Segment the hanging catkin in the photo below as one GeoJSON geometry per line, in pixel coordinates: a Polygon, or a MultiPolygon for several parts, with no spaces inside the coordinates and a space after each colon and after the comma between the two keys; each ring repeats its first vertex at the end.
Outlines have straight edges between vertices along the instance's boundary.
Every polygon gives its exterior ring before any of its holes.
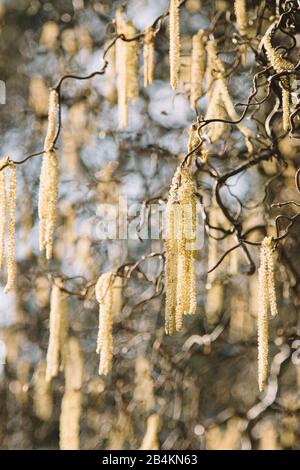
{"type": "MultiPolygon", "coordinates": [[[[235,0],[234,4],[235,16],[236,14],[237,29],[241,37],[245,36],[247,33],[248,22],[247,15],[246,0],[235,0]]],[[[245,65],[247,61],[247,44],[242,44],[240,50],[241,50],[242,58],[242,63],[245,65]]]]}
{"type": "Polygon", "coordinates": [[[195,184],[193,179],[188,170],[179,167],[176,172],[173,178],[169,194],[166,211],[167,218],[166,249],[166,297],[165,320],[165,329],[167,334],[172,334],[176,331],[180,331],[182,327],[183,317],[184,314],[194,314],[196,310],[195,267],[195,248],[194,243],[196,239],[196,207],[195,184]]]}
{"type": "Polygon", "coordinates": [[[51,90],[49,98],[48,123],[47,133],[44,144],[44,152],[42,163],[40,178],[39,201],[39,205],[38,209],[40,222],[39,233],[39,243],[41,251],[46,249],[46,258],[48,259],[52,258],[53,239],[53,234],[56,223],[56,214],[58,190],[58,165],[56,153],[53,147],[56,131],[56,111],[58,103],[58,95],[55,90],[51,90]]]}
{"type": "Polygon", "coordinates": [[[140,447],[140,450],[160,450],[158,435],[161,423],[159,415],[155,414],[152,415],[147,418],[147,425],[146,432],[143,439],[142,443],[140,447]]]}
{"type": "MultiPolygon", "coordinates": [[[[276,30],[278,26],[277,22],[274,22],[268,29],[263,39],[263,42],[267,57],[274,70],[278,73],[286,71],[293,70],[294,66],[291,62],[287,60],[282,57],[280,52],[273,47],[272,43],[272,39],[276,30]]],[[[282,89],[282,100],[283,122],[283,128],[286,132],[290,126],[290,110],[291,98],[290,93],[296,87],[295,75],[288,75],[280,78],[280,81],[282,89]]]]}
{"type": "Polygon", "coordinates": [[[109,272],[101,275],[98,280],[95,289],[96,298],[99,304],[99,327],[96,352],[100,354],[99,375],[108,375],[112,368],[113,346],[113,337],[112,333],[113,321],[113,316],[118,315],[121,309],[121,297],[122,279],[114,273],[109,272]]]}
{"type": "MultiPolygon", "coordinates": [[[[137,57],[137,43],[135,40],[131,41],[125,41],[120,38],[116,43],[116,67],[117,81],[118,103],[119,128],[126,128],[128,124],[128,105],[130,100],[136,100],[138,95],[137,57]]],[[[118,35],[122,35],[127,39],[133,38],[136,34],[136,30],[130,21],[125,21],[123,7],[116,10],[116,29],[118,35]]]]}
{"type": "Polygon", "coordinates": [[[52,289],[50,302],[49,339],[47,357],[46,380],[49,381],[58,374],[60,368],[63,368],[64,362],[64,348],[67,335],[68,326],[67,309],[67,301],[66,296],[61,289],[63,287],[62,280],[56,279],[52,289]]]}
{"type": "Polygon", "coordinates": [[[178,86],[180,65],[180,0],[170,0],[170,8],[169,15],[170,19],[169,23],[170,45],[169,57],[170,63],[170,83],[173,90],[176,90],[178,86]]]}
{"type": "Polygon", "coordinates": [[[154,79],[155,53],[155,47],[154,43],[155,37],[154,30],[151,26],[145,30],[143,55],[144,57],[144,86],[146,87],[152,84],[154,79]]]}
{"type": "Polygon", "coordinates": [[[272,251],[272,237],[265,237],[262,243],[260,253],[260,265],[258,275],[258,378],[259,390],[263,391],[267,380],[268,358],[269,323],[269,308],[273,316],[277,314],[277,307],[275,287],[274,276],[273,256],[272,251]]]}
{"type": "Polygon", "coordinates": [[[16,165],[10,162],[9,166],[10,170],[10,175],[9,188],[7,208],[8,212],[8,242],[6,262],[7,264],[7,282],[3,292],[7,293],[15,287],[16,275],[15,248],[15,221],[16,199],[16,187],[17,183],[16,174],[16,165]]]}
{"type": "Polygon", "coordinates": [[[58,194],[58,165],[57,156],[54,149],[46,152],[43,157],[40,179],[39,200],[39,217],[40,221],[39,234],[39,238],[40,250],[46,249],[46,258],[49,259],[52,257],[53,241],[53,235],[56,223],[57,200],[58,194]]]}
{"type": "Polygon", "coordinates": [[[6,168],[2,167],[7,163],[7,159],[0,160],[0,269],[3,263],[5,250],[5,239],[6,219],[6,168]]]}
{"type": "MultiPolygon", "coordinates": [[[[206,119],[225,119],[226,113],[224,117],[224,110],[228,115],[231,121],[239,121],[239,116],[236,111],[228,90],[225,68],[223,63],[217,54],[216,42],[212,40],[207,43],[208,64],[207,71],[207,88],[208,106],[206,115],[206,119]]],[[[251,141],[252,135],[250,130],[242,123],[238,122],[236,125],[245,138],[245,142],[249,153],[253,153],[253,146],[251,141]]],[[[211,132],[210,137],[212,141],[216,140],[220,138],[225,129],[225,123],[219,122],[209,124],[213,129],[211,132]]]]}
{"type": "MultiPolygon", "coordinates": [[[[225,69],[222,62],[217,55],[217,46],[215,40],[208,40],[206,46],[207,59],[206,80],[206,94],[208,102],[205,118],[206,120],[211,119],[226,119],[226,112],[221,97],[221,87],[217,80],[220,74],[225,74],[225,69]]],[[[226,132],[226,124],[223,122],[215,122],[208,125],[208,134],[211,141],[214,142],[220,138],[226,132]]]]}
{"type": "Polygon", "coordinates": [[[235,12],[237,24],[237,28],[238,30],[241,35],[245,35],[248,23],[247,19],[246,0],[235,0],[234,5],[235,12]]]}
{"type": "Polygon", "coordinates": [[[203,83],[205,71],[205,58],[206,56],[205,51],[204,32],[205,31],[201,30],[193,36],[192,45],[192,52],[191,75],[191,88],[190,103],[192,108],[196,110],[197,100],[203,95],[203,83]]]}
{"type": "Polygon", "coordinates": [[[33,402],[35,414],[38,418],[44,421],[47,421],[51,418],[53,406],[52,399],[50,383],[46,381],[46,365],[45,361],[40,361],[37,366],[34,376],[34,387],[33,402]]]}
{"type": "Polygon", "coordinates": [[[49,98],[48,119],[48,123],[47,132],[44,143],[44,151],[46,152],[52,149],[53,145],[53,143],[56,133],[56,112],[58,104],[58,93],[53,89],[51,90],[50,91],[49,98]]]}
{"type": "Polygon", "coordinates": [[[62,401],[60,419],[60,450],[78,450],[80,447],[80,427],[81,405],[81,390],[83,378],[83,360],[82,355],[78,341],[74,336],[68,339],[66,350],[65,379],[65,392],[62,401]]]}

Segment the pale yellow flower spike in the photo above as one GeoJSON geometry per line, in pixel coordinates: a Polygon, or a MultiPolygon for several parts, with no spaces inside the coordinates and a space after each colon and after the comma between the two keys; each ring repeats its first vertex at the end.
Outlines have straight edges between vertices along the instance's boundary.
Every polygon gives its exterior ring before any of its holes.
{"type": "Polygon", "coordinates": [[[6,164],[7,160],[5,159],[0,161],[0,269],[3,263],[5,250],[5,239],[6,219],[6,168],[1,170],[2,166],[6,164]]]}
{"type": "Polygon", "coordinates": [[[144,88],[152,84],[154,79],[155,54],[155,50],[154,41],[155,37],[153,28],[151,26],[145,30],[144,45],[143,56],[144,54],[144,88]]]}
{"type": "Polygon", "coordinates": [[[78,341],[75,337],[71,337],[67,342],[66,353],[65,378],[65,391],[62,402],[60,418],[59,439],[59,445],[61,450],[78,450],[80,447],[80,424],[81,408],[82,394],[81,390],[83,378],[83,360],[82,355],[78,341]]]}
{"type": "Polygon", "coordinates": [[[8,240],[7,263],[7,282],[3,292],[7,293],[15,287],[16,277],[15,247],[15,221],[16,199],[16,187],[17,183],[16,174],[16,167],[14,163],[10,163],[10,182],[8,204],[8,240]]]}
{"type": "Polygon", "coordinates": [[[170,83],[173,90],[177,90],[179,80],[180,60],[180,0],[170,0],[170,9],[169,14],[170,18],[169,23],[170,45],[170,49],[169,53],[170,57],[170,83]]]}
{"type": "MultiPolygon", "coordinates": [[[[118,112],[119,128],[126,128],[128,124],[128,98],[127,94],[128,84],[127,57],[127,50],[126,43],[119,38],[116,43],[116,67],[117,81],[118,103],[118,112]]],[[[116,24],[117,34],[124,34],[124,28],[125,21],[123,17],[123,9],[119,8],[116,12],[116,24]]]]}
{"type": "Polygon", "coordinates": [[[34,385],[33,404],[35,415],[40,419],[44,421],[48,421],[51,417],[53,408],[53,403],[50,384],[46,380],[46,365],[45,361],[40,361],[38,364],[34,374],[34,385]]]}
{"type": "MultiPolygon", "coordinates": [[[[247,33],[248,20],[247,17],[246,0],[235,0],[234,5],[235,12],[237,25],[237,29],[239,33],[242,37],[246,35],[247,33]]],[[[241,45],[242,58],[242,61],[243,65],[246,65],[247,59],[247,46],[248,45],[245,44],[241,45]]]]}
{"type": "Polygon", "coordinates": [[[47,132],[44,144],[44,151],[46,152],[52,149],[53,145],[53,143],[56,133],[56,112],[58,104],[58,95],[56,91],[54,90],[50,90],[49,98],[48,119],[48,125],[47,132]]]}
{"type": "Polygon", "coordinates": [[[274,271],[272,249],[272,237],[265,237],[262,243],[260,254],[260,264],[258,282],[258,378],[259,390],[263,392],[267,380],[268,358],[269,323],[268,314],[269,307],[270,305],[271,315],[277,315],[277,306],[274,279],[274,271]]]}
{"type": "Polygon", "coordinates": [[[266,259],[267,265],[267,277],[268,295],[270,310],[272,316],[276,316],[278,312],[277,305],[276,294],[274,274],[273,249],[272,251],[272,238],[268,236],[268,240],[265,240],[266,259]]]}
{"type": "MultiPolygon", "coordinates": [[[[277,22],[274,22],[268,29],[264,36],[263,41],[267,57],[272,66],[277,73],[292,70],[294,69],[294,65],[289,61],[283,58],[280,52],[273,47],[272,43],[272,39],[277,27],[277,22]]],[[[289,76],[281,77],[280,79],[282,90],[282,100],[283,122],[283,128],[285,131],[289,130],[290,124],[290,93],[297,86],[294,74],[289,76]]]]}
{"type": "Polygon", "coordinates": [[[113,349],[113,336],[112,332],[113,324],[113,316],[118,315],[121,310],[121,305],[122,301],[121,294],[122,281],[120,277],[113,273],[108,272],[101,275],[98,280],[95,289],[96,298],[99,304],[99,327],[96,352],[100,354],[99,375],[108,375],[110,372],[112,367],[113,349]]]}
{"type": "MultiPolygon", "coordinates": [[[[121,38],[116,43],[116,66],[117,80],[119,128],[126,128],[128,125],[128,105],[130,100],[137,101],[138,93],[137,54],[137,41],[123,41],[121,38]]],[[[127,40],[136,35],[136,30],[130,21],[125,21],[123,8],[118,8],[116,12],[116,27],[118,35],[123,34],[127,40]]]]}
{"type": "Polygon", "coordinates": [[[195,184],[189,172],[179,167],[176,171],[172,181],[167,206],[166,261],[166,296],[165,319],[165,329],[167,334],[172,334],[176,331],[181,331],[183,320],[183,314],[194,314],[196,310],[195,267],[195,248],[194,244],[196,236],[196,207],[195,184]]]}
{"type": "Polygon", "coordinates": [[[245,35],[248,23],[247,19],[246,0],[235,0],[234,4],[235,14],[236,14],[237,28],[239,32],[241,35],[245,35]]]}
{"type": "Polygon", "coordinates": [[[148,416],[147,423],[147,425],[146,432],[143,439],[142,443],[140,447],[140,450],[160,450],[158,435],[160,429],[161,423],[161,421],[159,415],[155,414],[148,416]]]}
{"type": "Polygon", "coordinates": [[[53,235],[56,223],[57,200],[58,194],[58,176],[59,178],[57,156],[55,150],[50,150],[45,153],[43,157],[40,179],[39,202],[39,209],[40,227],[39,232],[40,250],[46,249],[46,258],[49,259],[52,257],[53,235]]]}
{"type": "Polygon", "coordinates": [[[165,333],[171,335],[175,333],[175,316],[177,293],[177,272],[178,258],[177,235],[178,206],[176,202],[177,197],[176,192],[176,188],[178,187],[180,178],[180,170],[177,169],[172,181],[166,208],[167,225],[166,238],[166,267],[165,271],[166,281],[166,296],[165,319],[165,333]]]}
{"type": "Polygon", "coordinates": [[[53,147],[56,134],[56,114],[58,103],[58,94],[55,89],[51,89],[49,97],[48,122],[47,132],[44,144],[44,153],[42,161],[42,165],[40,178],[39,201],[39,205],[38,209],[40,222],[39,231],[39,246],[41,251],[46,249],[46,258],[49,259],[52,257],[53,235],[56,222],[56,212],[58,189],[58,165],[56,153],[53,147]]]}
{"type": "MultiPolygon", "coordinates": [[[[205,119],[224,119],[227,113],[231,121],[239,121],[239,116],[236,111],[228,90],[226,78],[226,73],[224,65],[221,59],[217,55],[216,41],[212,40],[207,43],[208,64],[207,71],[207,87],[208,107],[205,119]]],[[[221,137],[225,129],[226,124],[221,122],[217,122],[209,125],[211,129],[210,133],[210,137],[212,141],[216,140],[221,137]]],[[[249,153],[253,153],[253,146],[251,141],[252,133],[243,123],[239,122],[237,126],[240,131],[244,136],[246,145],[249,153]]]]}
{"type": "Polygon", "coordinates": [[[192,45],[192,53],[191,76],[191,88],[190,103],[192,108],[196,110],[197,100],[203,95],[203,83],[205,71],[205,59],[206,55],[205,50],[204,31],[200,30],[198,33],[193,36],[192,45]]]}
{"type": "MultiPolygon", "coordinates": [[[[205,119],[226,119],[226,113],[221,95],[222,85],[218,79],[221,76],[225,75],[225,69],[223,64],[217,55],[217,45],[215,40],[208,40],[206,46],[207,58],[206,81],[206,93],[208,101],[205,119]]],[[[214,142],[224,135],[223,134],[226,130],[226,124],[222,122],[215,122],[208,125],[208,134],[211,141],[214,142]]]]}
{"type": "Polygon", "coordinates": [[[51,379],[57,375],[61,367],[62,362],[64,358],[64,348],[68,325],[67,316],[67,299],[61,289],[62,285],[61,281],[56,279],[52,289],[50,302],[49,339],[47,354],[47,358],[46,379],[48,383],[51,379]]]}

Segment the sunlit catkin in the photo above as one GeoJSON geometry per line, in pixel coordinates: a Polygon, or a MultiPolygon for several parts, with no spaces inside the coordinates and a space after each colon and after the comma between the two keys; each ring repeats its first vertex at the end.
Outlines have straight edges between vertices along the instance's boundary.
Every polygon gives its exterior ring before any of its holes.
{"type": "Polygon", "coordinates": [[[113,348],[113,336],[112,332],[113,324],[113,317],[119,314],[121,307],[121,294],[122,281],[120,277],[113,273],[108,272],[101,275],[98,280],[95,289],[96,298],[99,304],[99,327],[96,352],[100,354],[99,375],[108,375],[112,368],[113,348]]]}
{"type": "Polygon", "coordinates": [[[7,255],[6,259],[7,263],[7,282],[5,286],[4,291],[6,293],[13,289],[15,287],[16,277],[15,247],[15,221],[16,199],[16,188],[17,184],[16,171],[16,165],[11,162],[9,166],[10,170],[9,188],[7,208],[8,212],[8,238],[7,255]]]}
{"type": "MultiPolygon", "coordinates": [[[[226,119],[226,114],[221,95],[221,86],[217,79],[221,77],[220,76],[225,74],[225,69],[222,61],[218,58],[217,51],[217,45],[215,40],[208,40],[206,46],[207,59],[206,78],[206,94],[208,102],[207,105],[207,109],[205,117],[206,120],[211,119],[219,119],[223,120],[226,119]]],[[[208,129],[208,134],[212,142],[214,142],[222,136],[226,130],[226,124],[220,121],[209,124],[208,129]]]]}
{"type": "Polygon", "coordinates": [[[200,30],[198,33],[193,36],[192,45],[192,52],[191,75],[191,88],[190,103],[192,108],[196,110],[197,100],[203,95],[203,83],[205,71],[205,59],[206,55],[205,52],[204,31],[200,30]]]}
{"type": "Polygon", "coordinates": [[[180,0],[170,0],[169,23],[170,45],[169,55],[170,65],[170,83],[173,90],[176,90],[178,86],[180,65],[180,0]]]}
{"type": "Polygon", "coordinates": [[[35,414],[38,418],[44,421],[47,421],[51,418],[53,406],[52,399],[50,383],[46,381],[46,365],[45,361],[40,361],[38,364],[34,374],[34,387],[33,402],[35,414]]]}
{"type": "Polygon", "coordinates": [[[65,392],[62,401],[60,419],[60,450],[78,450],[80,447],[80,427],[81,405],[81,390],[83,378],[83,360],[82,355],[78,341],[75,337],[72,337],[68,340],[67,345],[65,371],[65,392]]]}
{"type": "Polygon", "coordinates": [[[194,314],[196,310],[195,267],[196,215],[196,206],[195,183],[188,170],[179,167],[176,172],[173,178],[168,198],[167,209],[166,257],[166,297],[165,320],[165,329],[167,334],[172,334],[176,331],[181,331],[183,320],[183,314],[194,314]]]}
{"type": "MultiPolygon", "coordinates": [[[[216,43],[213,39],[207,42],[207,50],[208,64],[206,78],[208,105],[205,119],[225,119],[227,114],[232,121],[239,121],[239,116],[235,109],[234,105],[230,96],[227,84],[225,67],[222,61],[218,56],[216,43]]],[[[252,135],[250,130],[242,122],[237,122],[237,127],[244,136],[246,145],[249,153],[253,153],[253,146],[251,141],[252,135]]],[[[220,138],[225,129],[225,123],[221,122],[210,123],[209,127],[211,128],[210,135],[211,140],[214,141],[220,138]]]]}
{"type": "Polygon", "coordinates": [[[260,263],[258,281],[258,378],[259,390],[263,391],[267,380],[268,358],[269,320],[268,318],[270,309],[272,315],[277,315],[277,306],[274,279],[274,272],[272,246],[272,237],[265,237],[262,243],[260,253],[260,263]]]}
{"type": "Polygon", "coordinates": [[[2,266],[4,258],[5,246],[5,239],[6,219],[6,202],[7,204],[6,197],[6,168],[3,168],[7,161],[4,159],[0,161],[0,269],[2,266]]]}
{"type": "Polygon", "coordinates": [[[158,435],[160,427],[160,419],[159,415],[156,414],[150,415],[147,420],[147,425],[146,432],[143,439],[142,443],[140,447],[140,450],[159,450],[160,446],[159,447],[159,442],[158,435]]]}
{"type": "MultiPolygon", "coordinates": [[[[126,128],[128,124],[128,105],[130,100],[136,100],[138,95],[137,57],[137,43],[135,40],[129,41],[125,41],[121,38],[116,41],[116,67],[117,81],[118,103],[119,128],[126,128]]],[[[117,34],[123,36],[127,39],[132,39],[136,34],[136,30],[130,21],[125,21],[123,8],[118,8],[116,12],[116,24],[117,34]]]]}
{"type": "Polygon", "coordinates": [[[134,402],[138,404],[144,411],[148,413],[155,406],[154,389],[154,381],[152,377],[152,368],[150,362],[145,355],[140,354],[136,359],[135,368],[135,377],[134,402]]]}
{"type": "Polygon", "coordinates": [[[40,178],[39,199],[39,205],[38,209],[40,222],[39,233],[39,238],[40,250],[46,249],[46,258],[49,259],[52,257],[53,241],[53,236],[56,224],[56,220],[58,189],[58,177],[59,177],[57,156],[55,150],[54,149],[46,151],[42,158],[42,165],[40,178]]]}
{"type": "MultiPolygon", "coordinates": [[[[272,44],[272,39],[275,32],[278,26],[277,22],[274,22],[268,29],[263,39],[263,43],[266,53],[268,59],[274,70],[278,73],[293,70],[295,66],[291,62],[287,60],[282,57],[282,52],[274,48],[272,44]]],[[[282,101],[283,123],[283,129],[288,130],[290,126],[290,94],[292,90],[294,90],[297,85],[295,78],[295,75],[288,75],[286,76],[282,76],[280,80],[282,91],[282,101]]]]}
{"type": "MultiPolygon", "coordinates": [[[[237,29],[241,37],[245,36],[247,33],[248,20],[247,17],[246,0],[235,0],[234,5],[235,13],[236,15],[237,29]]],[[[243,44],[240,46],[242,61],[243,65],[246,65],[247,59],[247,44],[243,44]]]]}
{"type": "Polygon", "coordinates": [[[155,47],[154,43],[155,37],[154,30],[151,26],[145,30],[143,55],[144,57],[144,86],[146,87],[152,84],[154,79],[155,53],[155,47]]]}
{"type": "Polygon", "coordinates": [[[50,91],[49,98],[48,119],[48,123],[47,132],[44,143],[44,151],[46,152],[52,149],[53,145],[53,143],[56,133],[56,112],[58,104],[58,93],[53,89],[51,90],[50,91]]]}
{"type": "Polygon", "coordinates": [[[49,336],[49,340],[47,353],[47,357],[46,380],[49,382],[53,377],[57,376],[61,366],[64,362],[64,349],[67,333],[68,324],[67,315],[67,301],[66,296],[61,289],[63,281],[56,279],[52,289],[50,303],[49,336]]]}
{"type": "Polygon", "coordinates": [[[234,4],[235,14],[236,14],[237,28],[240,34],[243,35],[246,33],[247,26],[248,22],[247,19],[246,0],[235,0],[234,4]]]}

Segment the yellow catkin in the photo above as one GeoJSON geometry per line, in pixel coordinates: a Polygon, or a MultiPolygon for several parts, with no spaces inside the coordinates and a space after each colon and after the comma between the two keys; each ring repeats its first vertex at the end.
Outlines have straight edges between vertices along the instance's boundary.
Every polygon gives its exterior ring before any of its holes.
{"type": "Polygon", "coordinates": [[[246,33],[248,23],[247,16],[246,4],[246,0],[235,0],[234,4],[235,14],[236,14],[237,28],[239,32],[241,35],[245,35],[246,33]]]}
{"type": "Polygon", "coordinates": [[[0,160],[0,269],[3,263],[5,250],[5,239],[6,219],[6,203],[7,205],[6,196],[6,168],[2,167],[7,163],[7,159],[0,160]]]}
{"type": "MultiPolygon", "coordinates": [[[[208,40],[206,46],[207,59],[206,80],[206,94],[208,102],[206,116],[205,114],[205,119],[226,119],[226,114],[221,97],[221,86],[217,80],[219,76],[225,74],[225,69],[222,62],[217,55],[217,45],[215,40],[208,40]]],[[[221,122],[210,123],[208,127],[208,134],[212,142],[214,142],[222,136],[226,130],[226,123],[221,122]]]]}
{"type": "Polygon", "coordinates": [[[274,279],[274,272],[272,248],[272,237],[265,237],[262,243],[260,254],[260,265],[258,275],[258,382],[260,391],[264,390],[267,378],[268,360],[269,318],[269,306],[272,315],[277,315],[277,306],[274,279]]]}
{"type": "Polygon", "coordinates": [[[95,289],[96,298],[99,304],[99,327],[96,352],[100,354],[99,375],[108,375],[110,372],[112,367],[113,349],[113,336],[112,332],[113,322],[113,316],[118,315],[121,309],[121,286],[122,288],[121,278],[113,273],[109,272],[101,275],[98,280],[95,289]]]}
{"type": "Polygon", "coordinates": [[[207,95],[209,99],[210,99],[214,92],[213,88],[216,81],[220,76],[225,74],[225,68],[223,63],[220,59],[217,54],[217,44],[215,40],[208,40],[206,46],[207,59],[206,78],[206,83],[207,95]]]}
{"type": "Polygon", "coordinates": [[[152,368],[150,363],[148,359],[143,355],[139,355],[136,360],[135,367],[135,377],[134,402],[138,404],[145,412],[149,412],[153,409],[155,405],[154,390],[154,381],[152,377],[152,368]]]}
{"type": "MultiPolygon", "coordinates": [[[[138,45],[137,41],[130,41],[126,43],[127,51],[128,49],[127,56],[127,65],[128,75],[127,90],[128,100],[133,100],[131,101],[136,102],[138,97],[138,45]]],[[[126,21],[126,32],[125,36],[128,38],[133,38],[137,32],[135,28],[130,21],[126,21]]]]}
{"type": "Polygon", "coordinates": [[[78,341],[74,336],[68,339],[67,345],[65,371],[65,392],[62,401],[60,419],[60,450],[78,450],[80,447],[80,423],[82,394],[81,390],[83,379],[83,360],[82,355],[78,341]]]}
{"type": "Polygon", "coordinates": [[[65,294],[61,291],[62,281],[56,279],[52,289],[50,302],[49,339],[47,354],[47,358],[46,379],[48,382],[57,375],[64,362],[64,347],[66,339],[68,326],[67,311],[67,300],[65,294]]]}
{"type": "MultiPolygon", "coordinates": [[[[221,92],[222,85],[219,81],[213,86],[214,90],[210,100],[208,104],[207,111],[205,116],[205,120],[216,119],[226,120],[227,116],[223,102],[221,92]]],[[[210,139],[212,143],[216,141],[222,137],[226,131],[226,124],[223,122],[214,122],[208,125],[208,134],[210,139]]]]}
{"type": "MultiPolygon", "coordinates": [[[[286,71],[293,70],[294,66],[291,62],[283,58],[281,53],[273,47],[272,43],[272,39],[275,32],[277,28],[277,22],[274,22],[267,30],[263,39],[263,42],[267,57],[274,70],[278,73],[286,71]]],[[[283,122],[283,128],[285,131],[289,129],[290,125],[290,92],[294,89],[296,85],[295,76],[292,75],[288,76],[289,75],[280,78],[280,81],[282,89],[282,100],[283,122]]]]}
{"type": "Polygon", "coordinates": [[[154,415],[149,416],[147,420],[147,425],[146,432],[143,439],[142,443],[140,447],[140,450],[160,450],[158,435],[160,427],[160,417],[156,414],[152,414],[154,415]]]}
{"type": "MultiPolygon", "coordinates": [[[[234,105],[230,96],[227,84],[224,64],[217,54],[216,42],[212,40],[207,43],[208,68],[207,69],[207,89],[208,105],[206,119],[222,119],[226,118],[226,113],[232,121],[239,121],[239,116],[236,111],[234,105]]],[[[245,142],[249,153],[253,153],[253,146],[251,141],[252,133],[243,123],[239,122],[236,125],[245,138],[245,142]]],[[[212,141],[216,140],[220,138],[225,129],[225,123],[218,122],[210,124],[210,125],[213,130],[210,135],[212,141]]]]}
{"type": "MultiPolygon", "coordinates": [[[[120,38],[116,43],[116,68],[117,80],[119,128],[126,128],[128,125],[128,105],[130,100],[136,100],[138,95],[137,57],[137,41],[124,41],[120,38]]],[[[126,39],[130,39],[136,35],[136,30],[130,21],[126,21],[124,17],[123,8],[119,8],[116,12],[116,27],[118,35],[122,34],[126,39]]]]}
{"type": "Polygon", "coordinates": [[[167,210],[166,257],[166,297],[165,320],[165,329],[167,334],[172,334],[176,331],[181,331],[183,320],[183,314],[194,314],[196,310],[195,267],[195,248],[194,244],[196,235],[196,207],[195,184],[193,179],[188,171],[179,167],[176,172],[173,178],[168,199],[167,210]]]}
{"type": "Polygon", "coordinates": [[[177,90],[179,80],[180,60],[180,0],[170,0],[169,23],[170,45],[169,57],[170,63],[170,83],[173,90],[177,90]]]}
{"type": "Polygon", "coordinates": [[[56,112],[58,104],[58,95],[56,91],[54,90],[50,90],[49,98],[48,119],[48,125],[47,132],[44,143],[44,150],[45,152],[51,150],[53,146],[53,142],[56,134],[56,112]]]}
{"type": "Polygon", "coordinates": [[[39,231],[39,245],[41,251],[46,249],[46,258],[48,259],[52,258],[53,239],[53,234],[56,223],[56,214],[58,190],[58,164],[56,152],[53,147],[56,134],[56,113],[58,102],[58,95],[55,90],[51,90],[49,96],[48,125],[47,132],[44,144],[44,152],[42,163],[40,179],[39,200],[39,207],[38,209],[40,222],[39,231]]]}
{"type": "MultiPolygon", "coordinates": [[[[241,37],[245,36],[247,33],[248,22],[247,15],[246,0],[235,0],[234,5],[235,13],[236,15],[237,29],[241,37]]],[[[242,44],[240,47],[241,52],[242,56],[242,61],[243,65],[246,65],[247,59],[247,44],[242,44]]]]}
{"type": "Polygon", "coordinates": [[[16,172],[16,166],[12,163],[10,163],[10,184],[9,188],[7,210],[8,208],[8,232],[7,267],[7,282],[3,292],[7,293],[15,287],[16,277],[15,247],[15,221],[16,199],[16,187],[17,183],[16,172]]]}
{"type": "Polygon", "coordinates": [[[52,257],[53,241],[53,235],[55,228],[56,220],[58,189],[58,180],[59,176],[57,155],[54,149],[46,152],[43,156],[40,179],[39,200],[39,217],[40,221],[39,234],[39,238],[40,250],[46,249],[46,258],[49,259],[52,257]]]}
{"type": "Polygon", "coordinates": [[[155,47],[154,43],[155,37],[154,30],[151,26],[145,30],[144,45],[143,55],[144,57],[144,86],[146,87],[152,84],[154,79],[155,53],[155,47]]]}
{"type": "Polygon", "coordinates": [[[203,95],[203,83],[205,71],[205,59],[206,55],[205,52],[204,31],[200,30],[198,33],[193,36],[192,45],[192,52],[191,75],[191,88],[190,103],[192,108],[196,110],[197,100],[203,95]]]}
{"type": "MultiPolygon", "coordinates": [[[[220,82],[222,85],[221,90],[221,94],[224,105],[227,113],[232,121],[238,121],[240,117],[236,111],[234,105],[230,96],[226,81],[223,77],[220,82]]],[[[240,122],[236,124],[238,128],[245,138],[245,142],[249,153],[253,153],[253,145],[251,141],[252,135],[251,131],[242,123],[240,122]]]]}
{"type": "Polygon", "coordinates": [[[44,421],[47,421],[51,418],[53,406],[50,384],[46,380],[45,373],[46,375],[46,365],[45,361],[40,361],[37,366],[34,376],[34,387],[33,402],[35,414],[38,418],[44,421]]]}

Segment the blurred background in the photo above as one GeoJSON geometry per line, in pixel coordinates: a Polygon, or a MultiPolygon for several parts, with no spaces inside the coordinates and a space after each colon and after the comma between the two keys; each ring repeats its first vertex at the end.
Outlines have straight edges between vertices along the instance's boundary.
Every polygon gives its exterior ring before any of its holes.
{"type": "MultiPolygon", "coordinates": [[[[226,239],[220,242],[207,238],[197,254],[198,315],[185,318],[183,331],[170,338],[164,334],[164,269],[162,255],[141,262],[124,283],[122,312],[113,320],[114,356],[112,373],[107,377],[98,376],[99,356],[95,353],[98,327],[98,308],[93,287],[100,274],[121,268],[124,273],[145,255],[164,252],[163,240],[144,240],[140,230],[143,223],[143,213],[150,201],[165,202],[175,168],[187,152],[188,131],[196,116],[189,103],[192,34],[203,28],[216,36],[227,69],[233,64],[238,46],[232,40],[236,31],[233,1],[187,0],[181,9],[181,71],[179,92],[174,93],[169,85],[168,20],[164,20],[155,42],[156,59],[154,84],[144,89],[142,41],[139,41],[139,98],[130,108],[128,129],[119,130],[113,47],[106,56],[109,64],[105,75],[85,81],[65,80],[62,90],[62,132],[57,145],[60,168],[58,216],[53,259],[48,263],[39,252],[37,207],[40,167],[40,156],[18,166],[16,255],[18,270],[16,290],[4,295],[5,272],[1,271],[0,304],[0,449],[57,449],[59,445],[59,419],[64,388],[63,372],[48,385],[44,381],[45,362],[49,333],[49,299],[53,277],[63,277],[68,291],[69,334],[78,338],[83,355],[84,373],[80,427],[80,449],[210,449],[300,449],[300,412],[299,247],[299,226],[295,225],[278,250],[275,275],[278,289],[279,316],[270,322],[270,379],[266,391],[260,395],[257,384],[257,273],[247,276],[243,254],[236,251],[209,276],[207,270],[235,241],[226,239]],[[120,195],[128,199],[132,235],[130,240],[100,240],[97,231],[99,203],[117,204],[120,195]],[[85,295],[76,295],[87,285],[91,285],[85,295]]],[[[152,24],[168,5],[167,0],[89,1],[0,0],[0,78],[6,83],[6,104],[0,105],[1,154],[20,161],[29,153],[41,150],[47,126],[49,88],[66,72],[87,75],[103,66],[102,53],[114,36],[114,19],[117,8],[125,3],[125,12],[139,33],[152,24]]],[[[298,198],[294,183],[295,170],[299,164],[299,139],[278,136],[278,151],[289,165],[279,176],[276,162],[263,163],[230,179],[222,195],[232,210],[239,211],[239,200],[245,226],[260,225],[274,229],[274,220],[279,211],[270,207],[273,202],[298,198]]],[[[221,173],[242,163],[247,157],[244,138],[236,128],[227,125],[223,138],[209,146],[209,162],[221,173]]],[[[228,85],[234,103],[245,102],[251,91],[252,79],[261,65],[249,47],[246,65],[238,64],[229,76],[228,85]]],[[[255,51],[275,12],[276,1],[248,1],[253,31],[260,25],[260,32],[251,43],[255,51]]],[[[271,95],[255,116],[247,117],[243,122],[267,147],[268,141],[256,121],[264,122],[274,106],[275,98],[271,95]]],[[[197,185],[207,211],[213,212],[212,192],[214,180],[208,172],[198,171],[197,185]]],[[[199,114],[205,114],[207,102],[205,94],[199,101],[199,114]]],[[[259,259],[259,249],[254,246],[249,248],[256,265],[259,259]]],[[[277,133],[281,121],[279,116],[271,124],[277,133]]],[[[252,240],[261,240],[263,233],[255,233],[252,240]]],[[[214,220],[223,225],[224,220],[216,214],[214,220]]],[[[286,209],[290,215],[295,213],[294,207],[286,209]]]]}

